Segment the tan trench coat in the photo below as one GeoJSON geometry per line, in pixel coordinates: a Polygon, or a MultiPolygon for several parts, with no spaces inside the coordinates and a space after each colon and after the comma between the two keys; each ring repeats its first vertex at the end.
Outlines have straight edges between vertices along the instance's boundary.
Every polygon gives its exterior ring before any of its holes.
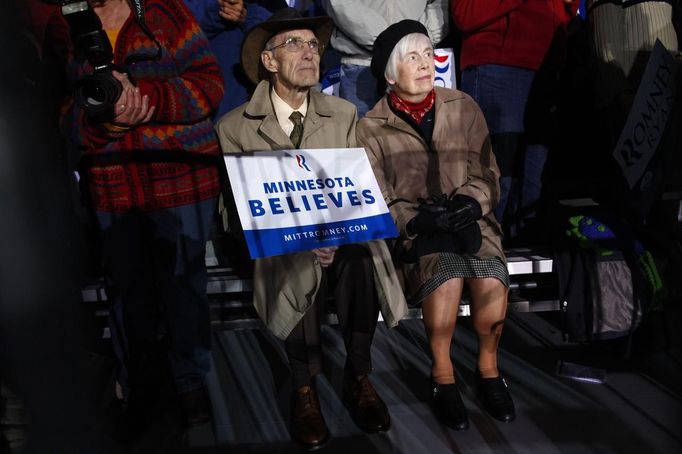
{"type": "MultiPolygon", "coordinates": [[[[393,113],[388,104],[386,96],[358,123],[358,143],[366,149],[377,180],[406,247],[414,237],[406,233],[406,225],[416,214],[417,199],[444,193],[450,195],[457,193],[470,196],[478,201],[484,214],[478,222],[482,235],[482,245],[476,255],[482,258],[497,256],[505,260],[501,244],[501,231],[492,211],[499,198],[499,172],[492,150],[487,126],[482,113],[477,104],[463,92],[436,87],[435,118],[431,152],[426,142],[409,124],[393,113]]],[[[434,276],[438,269],[438,253],[423,256],[416,264],[401,264],[408,295],[412,295],[427,280],[434,276]]]]}
{"type": "MultiPolygon", "coordinates": [[[[261,319],[278,338],[285,339],[315,300],[321,281],[322,267],[313,261],[313,254],[307,251],[256,260],[254,278],[254,305],[261,319]]],[[[293,145],[279,125],[269,96],[270,82],[262,81],[257,87],[251,101],[228,113],[218,121],[216,128],[224,155],[230,153],[286,149],[292,149],[293,145]]],[[[307,114],[304,120],[304,131],[300,148],[351,148],[356,146],[356,108],[349,102],[311,90],[307,114]]],[[[383,241],[370,241],[365,244],[372,253],[374,265],[374,274],[382,315],[388,326],[394,327],[407,311],[406,302],[386,245],[383,241]]]]}

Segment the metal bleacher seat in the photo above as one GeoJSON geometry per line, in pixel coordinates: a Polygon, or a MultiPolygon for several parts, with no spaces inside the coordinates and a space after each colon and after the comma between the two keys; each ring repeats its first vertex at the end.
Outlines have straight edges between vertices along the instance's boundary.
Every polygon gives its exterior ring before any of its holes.
{"type": "MultiPolygon", "coordinates": [[[[510,278],[509,310],[515,312],[557,311],[561,310],[552,257],[546,253],[532,249],[516,248],[506,251],[510,278]]],[[[257,317],[251,303],[252,293],[252,278],[240,277],[232,267],[223,265],[214,252],[213,242],[208,242],[206,261],[209,274],[207,287],[213,323],[221,324],[238,321],[255,321],[257,317]]],[[[108,306],[104,280],[101,279],[82,289],[82,301],[95,304],[96,315],[102,320],[106,321],[108,306]]],[[[470,305],[465,296],[459,309],[459,315],[470,316],[470,305]]],[[[421,318],[421,309],[415,308],[409,310],[407,318],[421,318]]],[[[337,323],[336,314],[330,312],[326,321],[331,324],[337,323]]],[[[102,331],[104,338],[108,337],[108,329],[104,321],[102,331]]]]}

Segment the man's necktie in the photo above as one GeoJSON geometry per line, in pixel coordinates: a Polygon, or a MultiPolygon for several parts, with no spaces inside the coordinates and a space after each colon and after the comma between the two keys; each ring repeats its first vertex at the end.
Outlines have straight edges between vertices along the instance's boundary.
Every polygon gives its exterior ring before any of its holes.
{"type": "Polygon", "coordinates": [[[299,148],[303,135],[303,128],[302,119],[303,117],[301,113],[297,111],[293,111],[289,118],[294,124],[294,128],[290,134],[290,138],[295,147],[295,148],[299,148]]]}

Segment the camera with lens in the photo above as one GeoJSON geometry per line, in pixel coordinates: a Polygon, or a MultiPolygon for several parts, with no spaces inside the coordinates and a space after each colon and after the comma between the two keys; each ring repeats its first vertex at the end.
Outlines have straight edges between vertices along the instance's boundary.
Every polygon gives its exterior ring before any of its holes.
{"type": "Polygon", "coordinates": [[[61,13],[69,26],[76,60],[89,62],[93,69],[93,73],[83,77],[76,82],[74,88],[74,97],[76,102],[88,116],[108,118],[113,117],[115,104],[122,92],[123,88],[120,82],[113,76],[112,71],[125,72],[125,70],[113,64],[113,49],[106,33],[102,28],[102,24],[98,16],[92,9],[87,0],[63,0],[61,6],[61,13]]]}

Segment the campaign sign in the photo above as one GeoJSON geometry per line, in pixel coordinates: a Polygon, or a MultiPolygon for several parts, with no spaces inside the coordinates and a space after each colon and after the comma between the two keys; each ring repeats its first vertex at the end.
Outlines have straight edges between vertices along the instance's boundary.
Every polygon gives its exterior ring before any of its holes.
{"type": "Polygon", "coordinates": [[[452,48],[438,48],[434,50],[435,76],[434,85],[447,88],[456,88],[456,76],[454,54],[452,48]]]}
{"type": "Polygon", "coordinates": [[[666,125],[673,105],[675,93],[675,64],[670,54],[660,40],[656,40],[627,120],[613,154],[616,160],[620,166],[631,190],[645,173],[648,165],[655,153],[666,129],[666,125]]]}
{"type": "Polygon", "coordinates": [[[398,236],[397,230],[383,198],[363,148],[346,149],[304,149],[232,154],[224,157],[237,209],[251,257],[255,259],[312,249],[398,236]]]}
{"type": "Polygon", "coordinates": [[[330,95],[339,96],[340,82],[340,65],[337,65],[325,73],[322,78],[320,84],[320,91],[325,94],[330,95]]]}

